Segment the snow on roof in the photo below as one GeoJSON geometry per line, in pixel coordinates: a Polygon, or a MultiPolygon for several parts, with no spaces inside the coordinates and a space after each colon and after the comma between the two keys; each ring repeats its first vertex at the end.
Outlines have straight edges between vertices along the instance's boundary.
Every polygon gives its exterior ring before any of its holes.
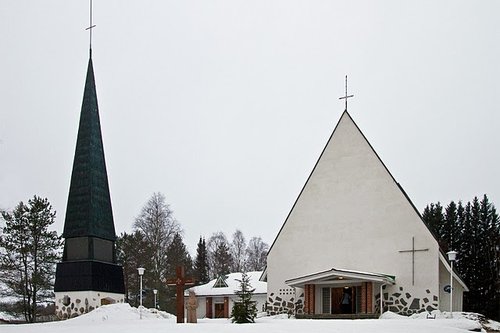
{"type": "MultiPolygon", "coordinates": [[[[242,273],[232,273],[224,276],[226,277],[224,281],[227,287],[214,287],[216,283],[219,279],[214,279],[206,284],[190,288],[187,290],[194,291],[196,295],[201,296],[213,296],[230,295],[234,295],[236,290],[238,290],[240,282],[236,280],[241,280],[242,273]]],[[[247,275],[250,279],[250,284],[252,288],[255,288],[254,294],[267,294],[267,282],[258,281],[261,275],[262,275],[262,271],[254,271],[252,272],[247,272],[247,275]]]]}

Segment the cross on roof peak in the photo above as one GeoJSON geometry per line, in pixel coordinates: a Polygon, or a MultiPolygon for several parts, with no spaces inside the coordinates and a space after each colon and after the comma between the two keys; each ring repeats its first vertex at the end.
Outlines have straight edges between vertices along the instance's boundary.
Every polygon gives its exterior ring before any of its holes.
{"type": "Polygon", "coordinates": [[[89,35],[90,40],[89,45],[89,53],[91,58],[92,56],[92,29],[97,25],[93,25],[93,15],[92,4],[92,0],[90,0],[90,5],[89,18],[90,22],[89,27],[88,27],[84,30],[89,30],[89,35]]]}
{"type": "Polygon", "coordinates": [[[345,94],[344,96],[339,98],[340,99],[345,99],[345,111],[347,111],[347,99],[355,96],[353,95],[348,95],[347,78],[347,74],[345,77],[345,94]]]}

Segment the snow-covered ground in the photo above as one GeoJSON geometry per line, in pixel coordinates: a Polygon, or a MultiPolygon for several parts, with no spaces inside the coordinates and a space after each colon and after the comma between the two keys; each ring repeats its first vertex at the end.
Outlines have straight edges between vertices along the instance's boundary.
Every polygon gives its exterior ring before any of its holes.
{"type": "Polygon", "coordinates": [[[327,332],[334,333],[411,333],[424,332],[429,333],[466,332],[472,330],[480,330],[481,326],[478,321],[465,318],[461,313],[454,313],[453,320],[436,311],[436,319],[428,319],[423,315],[411,318],[403,317],[390,313],[384,314],[383,319],[373,320],[303,320],[289,319],[285,316],[264,317],[257,319],[256,324],[233,324],[227,319],[207,319],[199,320],[198,324],[176,324],[175,316],[162,312],[142,311],[142,319],[140,319],[139,310],[131,307],[127,304],[114,304],[100,307],[88,314],[69,320],[58,322],[35,324],[11,325],[2,325],[0,331],[4,333],[26,333],[30,332],[45,333],[77,333],[100,332],[114,333],[161,332],[180,332],[184,333],[199,332],[208,333],[212,332],[217,333],[235,332],[250,333],[274,332],[279,333],[327,332]]]}

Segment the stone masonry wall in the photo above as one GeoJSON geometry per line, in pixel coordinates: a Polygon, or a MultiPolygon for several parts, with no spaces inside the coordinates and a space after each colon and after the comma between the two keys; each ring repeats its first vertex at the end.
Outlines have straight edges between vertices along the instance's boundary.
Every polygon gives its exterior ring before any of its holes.
{"type": "MultiPolygon", "coordinates": [[[[431,291],[428,289],[425,291],[427,295],[421,298],[415,297],[408,292],[405,292],[403,287],[399,287],[398,291],[393,293],[385,292],[383,294],[383,298],[384,312],[389,311],[404,315],[410,315],[426,311],[430,312],[438,309],[439,303],[439,299],[437,295],[431,294],[431,291]]],[[[376,312],[380,313],[380,293],[375,295],[376,300],[375,303],[376,312]]],[[[385,285],[382,290],[387,290],[385,285]]]]}
{"type": "Polygon", "coordinates": [[[297,298],[295,288],[284,288],[279,290],[276,292],[272,292],[268,294],[267,305],[266,307],[268,315],[285,314],[292,315],[299,314],[303,314],[304,308],[304,295],[303,291],[297,298]]]}
{"type": "Polygon", "coordinates": [[[56,293],[56,299],[55,310],[56,316],[60,319],[64,319],[73,318],[85,313],[87,313],[102,305],[117,303],[123,303],[124,299],[124,295],[94,292],[70,292],[66,293],[56,293]]]}

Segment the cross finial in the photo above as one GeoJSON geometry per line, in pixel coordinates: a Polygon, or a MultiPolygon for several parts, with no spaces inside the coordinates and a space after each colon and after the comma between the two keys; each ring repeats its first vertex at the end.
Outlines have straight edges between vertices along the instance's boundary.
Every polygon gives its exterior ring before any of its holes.
{"type": "Polygon", "coordinates": [[[92,2],[92,0],[90,0],[90,11],[89,15],[90,25],[84,30],[89,30],[90,39],[89,46],[89,52],[91,58],[92,56],[92,29],[97,25],[93,25],[92,18],[93,20],[92,2]]]}
{"type": "Polygon", "coordinates": [[[341,99],[345,99],[345,111],[347,111],[347,99],[352,97],[355,95],[348,95],[347,82],[347,74],[345,77],[345,96],[338,98],[341,99]]]}

